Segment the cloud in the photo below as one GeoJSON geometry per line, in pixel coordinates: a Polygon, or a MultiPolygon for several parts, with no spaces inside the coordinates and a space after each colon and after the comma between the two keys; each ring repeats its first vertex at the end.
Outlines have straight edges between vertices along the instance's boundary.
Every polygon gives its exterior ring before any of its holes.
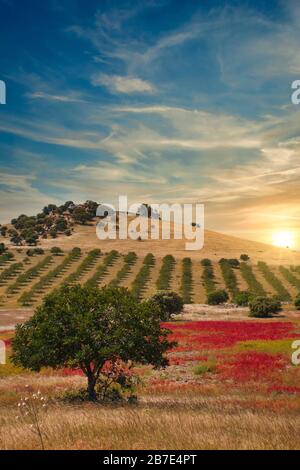
{"type": "Polygon", "coordinates": [[[138,93],[155,93],[155,88],[152,84],[147,81],[143,80],[139,78],[123,76],[102,74],[94,74],[91,79],[92,84],[95,86],[104,86],[114,93],[123,93],[127,94],[138,93]]]}
{"type": "Polygon", "coordinates": [[[49,204],[50,200],[54,203],[59,203],[58,199],[45,194],[33,186],[36,182],[36,177],[33,175],[19,174],[15,174],[7,172],[1,172],[0,179],[0,223],[7,223],[14,217],[23,213],[34,214],[40,211],[43,206],[49,204]]]}
{"type": "Polygon", "coordinates": [[[59,95],[51,94],[43,92],[33,92],[31,93],[26,93],[25,97],[32,99],[37,99],[49,101],[55,101],[65,103],[83,103],[87,101],[75,96],[59,95]]]}

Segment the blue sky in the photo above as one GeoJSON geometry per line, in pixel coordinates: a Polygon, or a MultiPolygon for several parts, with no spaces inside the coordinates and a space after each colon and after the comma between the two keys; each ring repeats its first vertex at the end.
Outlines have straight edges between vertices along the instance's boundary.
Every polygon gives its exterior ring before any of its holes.
{"type": "Polygon", "coordinates": [[[115,200],[118,194],[127,194],[131,202],[204,202],[206,206],[206,224],[209,228],[250,238],[266,240],[274,229],[298,229],[300,213],[299,108],[291,103],[291,82],[300,78],[300,7],[297,1],[200,1],[152,0],[146,1],[18,0],[0,0],[1,23],[0,40],[1,67],[0,77],[7,85],[7,104],[0,106],[0,222],[22,213],[36,213],[43,205],[72,199],[77,202],[88,199],[107,202],[115,200]]]}

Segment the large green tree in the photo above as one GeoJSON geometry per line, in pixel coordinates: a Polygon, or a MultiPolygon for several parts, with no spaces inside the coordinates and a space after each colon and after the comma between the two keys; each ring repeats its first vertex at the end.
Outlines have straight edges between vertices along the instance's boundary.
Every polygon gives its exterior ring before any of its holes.
{"type": "Polygon", "coordinates": [[[82,370],[88,380],[88,394],[90,399],[96,400],[95,386],[106,361],[120,359],[126,361],[130,360],[145,364],[151,364],[156,367],[166,366],[168,362],[164,353],[175,344],[167,340],[168,330],[161,328],[159,319],[161,314],[159,307],[155,303],[147,302],[138,302],[125,288],[106,288],[102,289],[76,286],[63,286],[46,297],[42,305],[38,307],[33,317],[21,325],[17,325],[15,337],[13,341],[13,360],[15,364],[34,371],[38,371],[43,367],[50,367],[54,368],[69,367],[82,370]]]}

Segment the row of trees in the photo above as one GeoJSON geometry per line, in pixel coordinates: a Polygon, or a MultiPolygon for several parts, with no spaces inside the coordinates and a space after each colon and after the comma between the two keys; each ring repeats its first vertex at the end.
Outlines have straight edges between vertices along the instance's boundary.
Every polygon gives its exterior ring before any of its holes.
{"type": "Polygon", "coordinates": [[[101,255],[101,250],[99,249],[92,249],[87,255],[74,272],[73,272],[64,280],[64,284],[72,284],[76,282],[85,274],[92,269],[95,264],[101,255]]]}
{"type": "Polygon", "coordinates": [[[35,283],[29,291],[25,291],[19,298],[19,303],[23,306],[28,306],[32,304],[35,298],[36,294],[42,294],[57,278],[61,277],[71,264],[78,260],[81,255],[81,250],[75,246],[69,254],[65,256],[63,260],[60,264],[43,276],[40,279],[37,283],[35,283]]]}
{"type": "Polygon", "coordinates": [[[136,263],[137,257],[136,253],[134,252],[129,252],[128,254],[124,256],[124,263],[120,270],[117,273],[114,279],[110,282],[110,286],[113,287],[117,287],[129,274],[131,270],[133,265],[136,263]]]}
{"type": "Polygon", "coordinates": [[[115,250],[113,250],[106,254],[102,262],[97,268],[94,274],[87,280],[86,285],[86,286],[91,287],[97,287],[102,278],[107,274],[108,268],[112,266],[116,261],[119,257],[119,253],[115,250]]]}
{"type": "Polygon", "coordinates": [[[43,259],[35,265],[19,275],[13,284],[7,287],[6,292],[7,295],[12,295],[19,291],[22,287],[30,282],[34,279],[38,277],[43,270],[49,267],[53,259],[53,258],[50,254],[43,259]]]}
{"type": "Polygon", "coordinates": [[[136,299],[140,299],[142,294],[145,289],[148,282],[150,278],[151,272],[154,266],[156,261],[155,258],[152,253],[148,253],[145,257],[143,261],[143,265],[138,273],[135,278],[131,286],[131,291],[133,295],[136,299]]]}
{"type": "Polygon", "coordinates": [[[175,265],[175,258],[171,255],[167,255],[162,259],[162,264],[157,281],[156,282],[156,286],[158,290],[168,290],[170,287],[171,280],[173,271],[174,271],[175,265]]]}
{"type": "Polygon", "coordinates": [[[181,287],[180,289],[182,298],[183,298],[184,303],[192,303],[192,292],[193,288],[192,269],[192,263],[191,258],[187,257],[182,260],[182,270],[181,287]]]}

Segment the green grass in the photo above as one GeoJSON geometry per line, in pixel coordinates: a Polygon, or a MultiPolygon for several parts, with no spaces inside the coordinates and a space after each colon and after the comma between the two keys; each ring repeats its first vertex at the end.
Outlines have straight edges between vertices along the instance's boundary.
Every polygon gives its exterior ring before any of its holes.
{"type": "Polygon", "coordinates": [[[217,368],[217,366],[215,360],[209,360],[209,361],[198,364],[194,369],[194,374],[198,376],[201,375],[203,375],[207,373],[212,373],[216,372],[217,368]]]}

